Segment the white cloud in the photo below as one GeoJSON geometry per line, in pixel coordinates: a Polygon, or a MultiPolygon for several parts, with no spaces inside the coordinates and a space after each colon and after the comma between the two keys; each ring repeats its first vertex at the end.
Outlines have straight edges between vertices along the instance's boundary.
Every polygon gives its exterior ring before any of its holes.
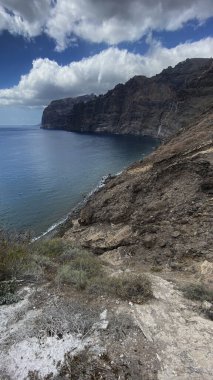
{"type": "Polygon", "coordinates": [[[6,29],[11,33],[18,34],[28,37],[33,37],[42,33],[43,31],[55,40],[57,50],[63,50],[77,37],[96,43],[105,42],[110,45],[116,44],[123,41],[136,41],[151,31],[156,30],[176,30],[184,25],[184,23],[190,20],[195,19],[202,22],[213,15],[213,0],[207,0],[139,0],[48,0],[0,0],[0,31],[6,29]]]}
{"type": "Polygon", "coordinates": [[[75,35],[87,40],[98,43],[103,42],[110,44],[116,44],[125,41],[134,41],[138,40],[152,30],[175,30],[183,26],[184,23],[190,20],[195,19],[202,21],[213,15],[213,4],[212,0],[180,0],[176,1],[172,0],[110,0],[105,1],[95,0],[77,0],[70,2],[66,0],[59,0],[51,12],[51,17],[48,21],[46,27],[47,33],[56,40],[58,50],[64,49],[69,42],[69,35],[75,35]]]}
{"type": "Polygon", "coordinates": [[[28,0],[30,1],[22,0],[0,0],[0,31],[4,30],[8,30],[12,34],[16,35],[21,35],[27,38],[35,37],[41,34],[45,25],[48,20],[50,16],[51,6],[51,0],[28,0]]]}
{"type": "Polygon", "coordinates": [[[179,62],[187,58],[202,57],[208,58],[213,56],[213,38],[210,37],[197,42],[181,44],[171,49],[163,47],[158,43],[153,42],[152,46],[146,55],[134,54],[127,51],[112,47],[105,50],[98,54],[64,66],[60,66],[54,61],[47,59],[38,59],[33,62],[33,66],[31,70],[27,75],[23,75],[20,80],[18,85],[8,89],[4,89],[0,90],[0,105],[10,105],[45,106],[50,100],[70,96],[76,96],[84,94],[94,93],[98,94],[103,93],[110,89],[119,82],[124,82],[134,75],[144,75],[151,76],[159,72],[170,65],[173,66],[179,62]]]}

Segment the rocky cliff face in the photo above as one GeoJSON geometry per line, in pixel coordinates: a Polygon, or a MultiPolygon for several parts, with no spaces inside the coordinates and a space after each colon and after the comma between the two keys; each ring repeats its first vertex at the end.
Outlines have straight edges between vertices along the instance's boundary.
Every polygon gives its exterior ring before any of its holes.
{"type": "Polygon", "coordinates": [[[91,95],[80,96],[75,98],[66,98],[58,100],[53,100],[45,110],[44,110],[42,118],[42,127],[46,129],[67,129],[67,126],[69,122],[70,116],[72,113],[73,108],[76,104],[81,103],[83,104],[94,99],[95,95],[91,94],[91,95]]]}
{"type": "Polygon", "coordinates": [[[82,101],[77,97],[78,101],[71,99],[71,107],[67,99],[65,105],[64,100],[52,102],[44,111],[42,119],[42,128],[48,128],[63,129],[71,131],[123,134],[150,135],[154,137],[165,138],[172,135],[178,130],[184,127],[191,121],[195,120],[199,114],[211,105],[213,90],[213,59],[189,59],[173,67],[162,71],[162,73],[151,78],[147,78],[143,76],[137,76],[131,79],[125,84],[119,84],[112,90],[89,101],[82,101]]]}

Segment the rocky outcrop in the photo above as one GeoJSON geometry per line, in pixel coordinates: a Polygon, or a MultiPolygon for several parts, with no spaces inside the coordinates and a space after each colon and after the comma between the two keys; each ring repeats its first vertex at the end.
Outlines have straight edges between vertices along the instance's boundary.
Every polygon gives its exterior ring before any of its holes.
{"type": "Polygon", "coordinates": [[[213,261],[212,241],[213,237],[212,225],[213,221],[213,201],[212,197],[213,185],[213,108],[211,107],[192,124],[180,132],[167,143],[162,145],[153,153],[144,160],[131,166],[120,175],[108,180],[104,188],[97,192],[80,211],[78,215],[73,217],[73,226],[65,234],[65,238],[86,248],[98,254],[109,252],[123,256],[136,256],[142,262],[162,266],[167,265],[172,268],[178,268],[185,265],[188,260],[204,260],[213,261]]]}
{"type": "Polygon", "coordinates": [[[163,139],[173,135],[176,131],[181,129],[196,119],[198,115],[210,106],[212,102],[213,86],[213,59],[187,59],[186,61],[162,71],[162,73],[151,78],[147,78],[143,76],[137,76],[131,79],[125,84],[119,84],[112,90],[89,101],[77,101],[71,100],[72,105],[69,107],[69,99],[64,104],[64,100],[52,102],[44,111],[42,119],[42,128],[64,129],[70,131],[124,134],[147,135],[163,139]]]}
{"type": "Polygon", "coordinates": [[[42,118],[42,127],[46,129],[62,129],[62,130],[67,128],[67,124],[68,122],[74,106],[79,103],[83,104],[95,98],[95,95],[91,94],[91,95],[80,96],[75,98],[66,98],[58,100],[53,100],[49,105],[44,111],[42,118]]]}

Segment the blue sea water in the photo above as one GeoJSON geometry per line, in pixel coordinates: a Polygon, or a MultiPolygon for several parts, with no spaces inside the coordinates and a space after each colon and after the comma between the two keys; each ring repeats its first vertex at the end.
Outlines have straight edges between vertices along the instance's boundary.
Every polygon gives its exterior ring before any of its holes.
{"type": "Polygon", "coordinates": [[[116,174],[134,161],[142,158],[153,150],[158,144],[157,140],[147,137],[114,136],[79,134],[62,131],[43,130],[36,126],[19,127],[0,127],[0,228],[21,230],[30,229],[36,235],[40,234],[59,221],[79,203],[87,193],[91,192],[98,184],[102,177],[109,174],[116,174]]]}

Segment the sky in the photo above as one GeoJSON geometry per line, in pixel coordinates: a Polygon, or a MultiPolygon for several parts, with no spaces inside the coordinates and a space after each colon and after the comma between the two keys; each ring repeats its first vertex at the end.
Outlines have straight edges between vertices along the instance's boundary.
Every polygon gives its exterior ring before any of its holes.
{"type": "Polygon", "coordinates": [[[0,0],[0,125],[23,124],[35,125],[40,123],[43,109],[51,100],[93,93],[98,94],[104,93],[119,83],[124,83],[135,75],[153,76],[169,66],[174,66],[179,62],[188,58],[201,57],[208,58],[213,56],[213,0],[58,0],[0,0]]]}

